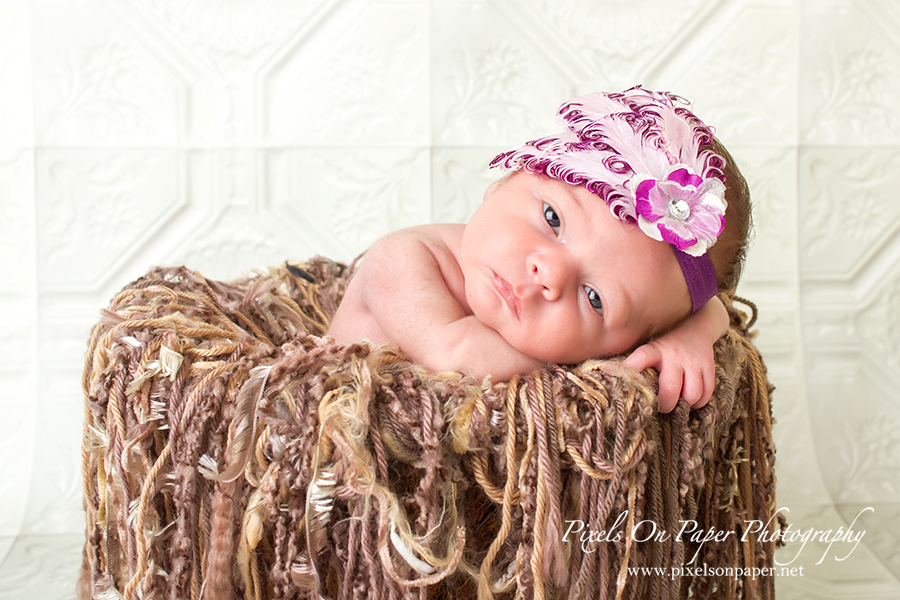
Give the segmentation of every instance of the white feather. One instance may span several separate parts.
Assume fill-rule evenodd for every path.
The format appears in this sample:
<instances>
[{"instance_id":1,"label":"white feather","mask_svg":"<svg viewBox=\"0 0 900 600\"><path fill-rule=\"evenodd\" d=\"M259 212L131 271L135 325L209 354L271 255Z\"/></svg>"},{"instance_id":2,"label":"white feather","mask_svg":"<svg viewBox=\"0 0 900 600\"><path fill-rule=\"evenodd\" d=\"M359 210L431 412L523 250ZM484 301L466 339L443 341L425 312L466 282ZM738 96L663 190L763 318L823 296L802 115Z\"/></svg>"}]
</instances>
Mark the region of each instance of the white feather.
<instances>
[{"instance_id":1,"label":"white feather","mask_svg":"<svg viewBox=\"0 0 900 600\"><path fill-rule=\"evenodd\" d=\"M431 565L418 558L409 547L405 544L397 531L395 524L392 522L391 526L390 537L392 544L397 551L411 567L423 575L430 575L435 572L435 568Z\"/></svg>"},{"instance_id":2,"label":"white feather","mask_svg":"<svg viewBox=\"0 0 900 600\"><path fill-rule=\"evenodd\" d=\"M132 395L149 379L160 373L161 369L159 360L154 360L146 363L144 370L131 381L126 388L126 395Z\"/></svg>"},{"instance_id":3,"label":"white feather","mask_svg":"<svg viewBox=\"0 0 900 600\"><path fill-rule=\"evenodd\" d=\"M161 371L164 375L169 377L170 381L174 381L181 366L183 361L183 355L163 344L160 348L159 360L160 360Z\"/></svg>"},{"instance_id":4,"label":"white feather","mask_svg":"<svg viewBox=\"0 0 900 600\"><path fill-rule=\"evenodd\" d=\"M142 342L133 336L129 335L121 337L121 341L135 348L139 348L142 346Z\"/></svg>"},{"instance_id":5,"label":"white feather","mask_svg":"<svg viewBox=\"0 0 900 600\"><path fill-rule=\"evenodd\" d=\"M304 523L306 539L306 547L298 556L291 568L292 581L302 590L307 593L314 593L316 598L321 598L318 592L321 586L321 580L315 564L315 560L321 550L327 536L327 527L331 520L331 515L336 489L336 476L333 470L329 466L316 471L314 479L309 485L307 489Z\"/></svg>"},{"instance_id":6,"label":"white feather","mask_svg":"<svg viewBox=\"0 0 900 600\"><path fill-rule=\"evenodd\" d=\"M242 473L251 449L252 444L256 436L256 409L265 391L266 381L273 366L269 365L257 367L251 370L249 378L243 385L238 395L234 417L230 426L230 436L231 440L225 453L225 468L220 471L211 457L205 461L201 458L200 471L208 478L226 482L236 480Z\"/></svg>"}]
</instances>

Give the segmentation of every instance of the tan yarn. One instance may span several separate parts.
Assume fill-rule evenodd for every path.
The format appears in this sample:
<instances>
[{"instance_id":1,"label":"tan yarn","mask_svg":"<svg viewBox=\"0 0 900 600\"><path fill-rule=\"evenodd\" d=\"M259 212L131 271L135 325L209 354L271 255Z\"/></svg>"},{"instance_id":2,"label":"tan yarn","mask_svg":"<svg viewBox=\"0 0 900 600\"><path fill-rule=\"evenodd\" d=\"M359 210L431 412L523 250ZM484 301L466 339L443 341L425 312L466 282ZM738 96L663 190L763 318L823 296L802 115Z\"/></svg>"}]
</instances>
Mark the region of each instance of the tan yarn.
<instances>
[{"instance_id":1,"label":"tan yarn","mask_svg":"<svg viewBox=\"0 0 900 600\"><path fill-rule=\"evenodd\" d=\"M80 597L207 599L329 598L334 599L489 598L773 598L773 577L669 576L698 552L694 567L772 567L774 545L743 534L747 520L758 519L776 529L770 391L763 364L747 333L744 315L730 306L733 329L716 345L717 388L709 407L692 412L681 403L669 416L655 411L655 381L612 360L590 361L571 368L554 367L493 384L456 375L427 373L390 346L337 346L322 336L346 286L347 268L319 257L306 264L234 282L214 282L183 268L157 268L124 289L113 301L92 333L84 370L85 422L83 469L87 527ZM675 537L685 520L696 520L703 531L734 531L723 541L699 544ZM595 532L616 529L619 540L582 545L578 536L562 541L572 519ZM664 540L641 542L626 534L643 521L670 533ZM639 567L664 569L665 575L638 574Z\"/></svg>"}]
</instances>

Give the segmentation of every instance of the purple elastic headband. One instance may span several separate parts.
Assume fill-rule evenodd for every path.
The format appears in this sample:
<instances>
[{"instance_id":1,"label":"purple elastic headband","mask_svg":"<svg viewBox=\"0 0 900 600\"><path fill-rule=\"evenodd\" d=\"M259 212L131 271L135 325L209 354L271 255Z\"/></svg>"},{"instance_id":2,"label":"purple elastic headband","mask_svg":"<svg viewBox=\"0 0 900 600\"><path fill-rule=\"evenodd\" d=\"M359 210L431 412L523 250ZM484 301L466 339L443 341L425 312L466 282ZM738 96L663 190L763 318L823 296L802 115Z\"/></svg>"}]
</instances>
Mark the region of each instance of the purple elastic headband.
<instances>
[{"instance_id":1,"label":"purple elastic headband","mask_svg":"<svg viewBox=\"0 0 900 600\"><path fill-rule=\"evenodd\" d=\"M717 279L713 265L707 253L697 257L688 254L673 247L675 255L686 281L692 304L692 313L695 312L714 296L718 291Z\"/></svg>"},{"instance_id":2,"label":"purple elastic headband","mask_svg":"<svg viewBox=\"0 0 900 600\"><path fill-rule=\"evenodd\" d=\"M560 107L559 114L567 129L559 134L534 140L495 157L490 166L544 174L573 185L582 185L603 199L617 218L638 225L645 234L656 240L667 242L673 247L690 292L693 312L703 306L718 290L715 272L707 253L723 230L725 210L724 159L710 148L713 138L712 131L690 111L685 100L665 92L651 92L638 86L619 94L594 93L574 99Z\"/></svg>"}]
</instances>

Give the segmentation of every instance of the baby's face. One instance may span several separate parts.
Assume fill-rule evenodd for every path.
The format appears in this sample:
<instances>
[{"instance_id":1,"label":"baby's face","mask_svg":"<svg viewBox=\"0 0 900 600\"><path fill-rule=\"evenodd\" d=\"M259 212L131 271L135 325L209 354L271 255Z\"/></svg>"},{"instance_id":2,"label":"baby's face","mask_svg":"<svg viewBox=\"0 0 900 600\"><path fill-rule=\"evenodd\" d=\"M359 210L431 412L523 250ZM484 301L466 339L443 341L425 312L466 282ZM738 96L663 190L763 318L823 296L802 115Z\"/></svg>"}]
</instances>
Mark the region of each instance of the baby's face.
<instances>
[{"instance_id":1,"label":"baby's face","mask_svg":"<svg viewBox=\"0 0 900 600\"><path fill-rule=\"evenodd\" d=\"M690 298L687 286L671 247L647 237L637 226L621 222L612 215L602 199L581 186L572 186L546 176L517 172L489 187L484 201L467 224L462 238L461 261L468 305L478 320L499 332L510 345L533 358L553 363L572 364L590 358L611 356L625 352L654 333L676 323L690 312Z\"/></svg>"}]
</instances>

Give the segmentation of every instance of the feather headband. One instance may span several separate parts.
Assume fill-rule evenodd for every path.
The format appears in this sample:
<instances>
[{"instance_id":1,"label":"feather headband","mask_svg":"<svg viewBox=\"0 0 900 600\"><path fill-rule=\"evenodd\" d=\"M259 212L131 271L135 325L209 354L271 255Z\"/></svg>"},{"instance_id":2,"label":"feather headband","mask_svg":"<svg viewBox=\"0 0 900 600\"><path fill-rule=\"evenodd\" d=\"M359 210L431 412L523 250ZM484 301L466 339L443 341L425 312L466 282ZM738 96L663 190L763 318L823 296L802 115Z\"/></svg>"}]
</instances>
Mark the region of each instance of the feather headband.
<instances>
[{"instance_id":1,"label":"feather headband","mask_svg":"<svg viewBox=\"0 0 900 600\"><path fill-rule=\"evenodd\" d=\"M707 253L723 230L726 210L724 159L709 147L713 140L713 132L690 111L688 102L670 93L649 91L638 86L621 93L594 93L576 98L560 107L559 114L566 127L566 131L529 142L495 157L490 166L543 174L570 184L583 186L603 199L617 219L638 225L647 236L672 245L686 279L692 300L693 311L697 310L718 291L715 272Z\"/></svg>"}]
</instances>

